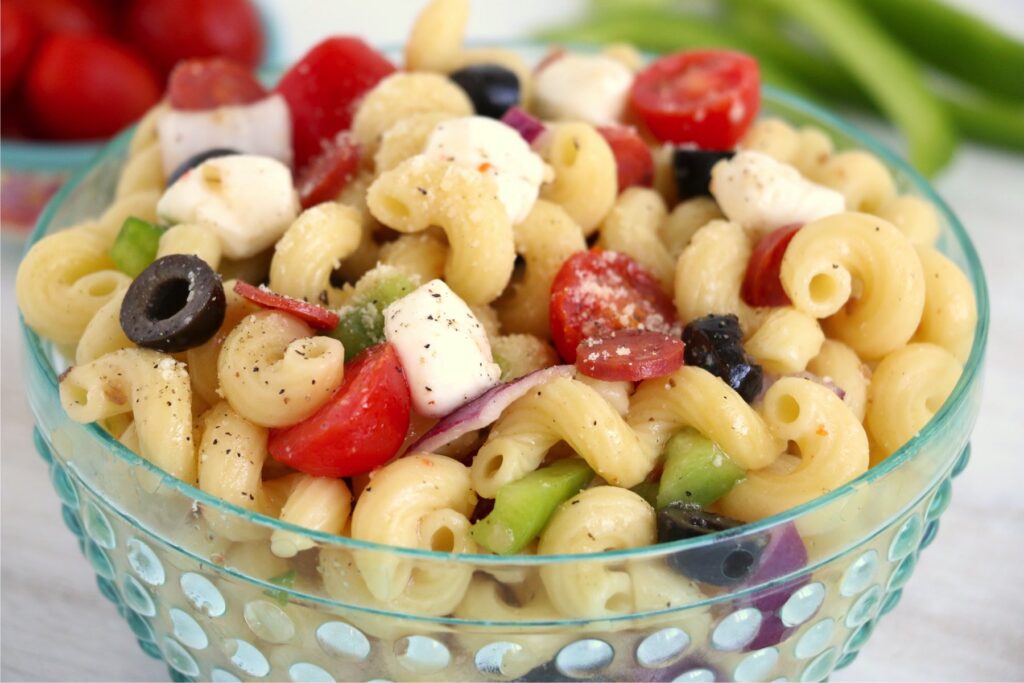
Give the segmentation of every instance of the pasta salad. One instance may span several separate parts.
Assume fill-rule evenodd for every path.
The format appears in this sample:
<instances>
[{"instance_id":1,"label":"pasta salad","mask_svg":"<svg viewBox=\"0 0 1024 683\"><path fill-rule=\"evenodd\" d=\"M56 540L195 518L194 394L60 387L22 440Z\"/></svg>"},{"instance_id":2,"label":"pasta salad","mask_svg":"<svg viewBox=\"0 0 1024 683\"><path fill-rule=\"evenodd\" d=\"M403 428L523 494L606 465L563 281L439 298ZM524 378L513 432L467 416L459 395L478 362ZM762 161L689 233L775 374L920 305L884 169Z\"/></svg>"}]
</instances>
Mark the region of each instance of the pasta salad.
<instances>
[{"instance_id":1,"label":"pasta salad","mask_svg":"<svg viewBox=\"0 0 1024 683\"><path fill-rule=\"evenodd\" d=\"M720 50L682 52L647 64L627 45L588 55L555 50L534 66L512 51L463 47L466 1L433 0L415 21L400 69L358 38L337 35L317 44L269 90L244 68L221 59L189 60L174 68L164 100L138 125L110 207L100 217L41 239L26 256L17 276L17 302L28 326L70 351L71 365L60 377L60 400L72 420L97 423L127 447L174 476L241 508L317 531L394 546L501 555L604 552L714 533L780 513L848 483L900 448L930 420L953 390L972 345L976 319L973 289L959 268L932 246L940 230L935 208L918 197L900 194L887 168L866 150L837 150L824 132L759 116L759 67L748 55ZM721 587L755 573L762 548L742 548L710 562L669 564L687 579ZM600 614L573 574L552 570L539 572L553 611L573 618ZM367 591L380 601L400 590L401 576L321 557L323 584L349 586L347 573L360 572ZM252 542L252 530L219 511L202 511L212 531L231 542ZM276 531L268 541L273 555L289 559L316 546L304 535ZM449 614L465 605L469 581L445 586L434 613Z\"/></svg>"}]
</instances>

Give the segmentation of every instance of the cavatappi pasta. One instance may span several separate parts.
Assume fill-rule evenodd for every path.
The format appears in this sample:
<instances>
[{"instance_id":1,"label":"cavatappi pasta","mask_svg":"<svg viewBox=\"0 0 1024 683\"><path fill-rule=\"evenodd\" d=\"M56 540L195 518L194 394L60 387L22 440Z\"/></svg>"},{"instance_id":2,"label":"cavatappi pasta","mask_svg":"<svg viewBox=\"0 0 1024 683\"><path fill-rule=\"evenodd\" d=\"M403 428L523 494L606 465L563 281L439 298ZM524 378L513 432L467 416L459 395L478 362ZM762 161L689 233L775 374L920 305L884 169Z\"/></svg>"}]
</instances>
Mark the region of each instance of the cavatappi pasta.
<instances>
[{"instance_id":1,"label":"cavatappi pasta","mask_svg":"<svg viewBox=\"0 0 1024 683\"><path fill-rule=\"evenodd\" d=\"M675 177L694 147L665 145L653 132L627 133L651 172L622 186L622 149L606 131L633 121L607 101L559 117L564 97L516 53L463 48L467 0L433 0L415 23L400 70L375 80L351 105L352 124L323 144L355 144L360 161L323 201L306 206L301 182L279 186L243 165L255 155L233 154L248 191L285 207L281 220L245 214L246 194L228 197L231 180L211 158L172 183L197 183L183 201L167 189L158 124L171 105L161 103L140 123L108 208L100 216L39 240L27 254L17 274L17 303L29 328L67 350L73 365L61 376L60 401L72 420L96 423L152 464L235 507L293 525L274 529L205 504L193 531L224 556L257 557L275 571L297 564L331 596L377 609L456 618L601 619L701 600L709 583L659 562L566 564L490 574L366 549L321 548L315 534L341 535L369 544L451 553L498 553L485 527L501 516L503 495L520 495L555 472L575 484L555 501L542 497L523 507L544 515L522 540L517 518L503 530L519 555L606 552L664 542L657 527L668 485L662 475L684 437L706 439L739 476L701 508L745 522L760 520L839 488L912 439L949 398L971 351L977 320L974 290L959 266L936 249L939 215L925 199L905 194L885 164L867 151L836 149L823 131L762 117L733 145L737 154L765 155L810 197L840 197L843 209L754 231L716 199L710 178L700 193L687 195ZM474 114L487 93L468 91L447 75L483 65L502 69L519 83L518 114L540 129ZM564 642L528 634L511 641L518 649L503 673L516 677L550 658ZM119 248L133 249L122 228L131 217L150 224L154 236L146 267L130 276ZM595 63L633 79L645 69L630 46L614 46ZM758 180L740 189L768 216L778 212ZM155 281L161 264L198 263L205 267ZM390 633L386 620L367 613L361 626L369 633ZM788 245L772 253L764 245L781 229L791 230ZM194 204L189 220L175 220L175 200Z\"/></svg>"}]
</instances>

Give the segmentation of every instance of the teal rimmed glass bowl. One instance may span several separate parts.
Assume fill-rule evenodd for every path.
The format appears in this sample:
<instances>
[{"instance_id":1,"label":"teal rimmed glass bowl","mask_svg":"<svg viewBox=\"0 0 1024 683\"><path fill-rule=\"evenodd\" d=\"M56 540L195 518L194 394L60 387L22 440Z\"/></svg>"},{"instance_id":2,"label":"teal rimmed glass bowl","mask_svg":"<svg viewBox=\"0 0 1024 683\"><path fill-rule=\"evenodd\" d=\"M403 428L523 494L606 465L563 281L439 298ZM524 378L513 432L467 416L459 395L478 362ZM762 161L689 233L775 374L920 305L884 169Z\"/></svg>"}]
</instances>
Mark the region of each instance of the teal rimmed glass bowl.
<instances>
[{"instance_id":1,"label":"teal rimmed glass bowl","mask_svg":"<svg viewBox=\"0 0 1024 683\"><path fill-rule=\"evenodd\" d=\"M902 160L860 131L795 96L765 88L763 113L823 128L840 147L862 147L877 155L891 170L900 189L933 201L943 219L939 248L965 271L975 290L979 310L973 350L952 396L919 435L865 475L822 498L728 534L630 550L588 555L493 557L391 547L308 531L235 507L164 474L95 426L72 423L59 403L57 376L66 364L51 345L24 327L29 400L37 420L36 445L49 466L67 525L96 573L100 590L116 605L147 653L166 662L175 680L555 680L821 680L856 657L880 617L895 607L920 553L934 537L951 493L951 482L970 459L969 437L977 416L989 315L988 299L980 261L962 225L929 185ZM725 588L705 586L699 592L666 569L666 560L693 561L737 544L791 544L796 537L807 553L805 563L783 563L756 581ZM39 221L30 242L99 213L110 200L128 143L123 134L60 191ZM536 597L541 572L568 572L586 586L625 585L590 618L564 618ZM370 592L355 568L358 564L412 577L384 599ZM313 547L288 561L269 554L267 541L274 533L303 535ZM217 532L229 524L244 542L231 542Z\"/></svg>"}]
</instances>

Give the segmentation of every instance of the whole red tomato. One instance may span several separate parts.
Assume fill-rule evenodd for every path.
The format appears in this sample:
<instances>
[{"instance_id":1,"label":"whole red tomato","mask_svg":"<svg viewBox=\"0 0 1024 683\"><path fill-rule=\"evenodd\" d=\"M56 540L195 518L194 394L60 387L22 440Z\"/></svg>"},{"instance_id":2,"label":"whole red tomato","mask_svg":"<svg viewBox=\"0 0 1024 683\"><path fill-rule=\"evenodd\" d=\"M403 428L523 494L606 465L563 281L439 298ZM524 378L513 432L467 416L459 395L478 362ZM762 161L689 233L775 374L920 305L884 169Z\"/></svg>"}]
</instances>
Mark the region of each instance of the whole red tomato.
<instances>
[{"instance_id":1,"label":"whole red tomato","mask_svg":"<svg viewBox=\"0 0 1024 683\"><path fill-rule=\"evenodd\" d=\"M181 59L218 55L226 57L252 68L260 63L264 47L264 42L259 17L253 5L247 0L136 0L129 9L124 24L124 36L165 75Z\"/></svg>"},{"instance_id":2,"label":"whole red tomato","mask_svg":"<svg viewBox=\"0 0 1024 683\"><path fill-rule=\"evenodd\" d=\"M44 33L110 34L113 24L112 18L107 8L95 0L13 0L14 3L33 15Z\"/></svg>"},{"instance_id":3,"label":"whole red tomato","mask_svg":"<svg viewBox=\"0 0 1024 683\"><path fill-rule=\"evenodd\" d=\"M13 3L4 2L0 4L0 96L5 97L12 92L20 80L38 37L38 25L33 16L23 8Z\"/></svg>"},{"instance_id":4,"label":"whole red tomato","mask_svg":"<svg viewBox=\"0 0 1024 683\"><path fill-rule=\"evenodd\" d=\"M57 34L49 37L40 46L25 76L25 91L26 102L40 132L50 137L62 139L87 139L108 137L138 118L159 100L161 93L159 82L147 63L130 49L106 38L71 34Z\"/></svg>"}]
</instances>

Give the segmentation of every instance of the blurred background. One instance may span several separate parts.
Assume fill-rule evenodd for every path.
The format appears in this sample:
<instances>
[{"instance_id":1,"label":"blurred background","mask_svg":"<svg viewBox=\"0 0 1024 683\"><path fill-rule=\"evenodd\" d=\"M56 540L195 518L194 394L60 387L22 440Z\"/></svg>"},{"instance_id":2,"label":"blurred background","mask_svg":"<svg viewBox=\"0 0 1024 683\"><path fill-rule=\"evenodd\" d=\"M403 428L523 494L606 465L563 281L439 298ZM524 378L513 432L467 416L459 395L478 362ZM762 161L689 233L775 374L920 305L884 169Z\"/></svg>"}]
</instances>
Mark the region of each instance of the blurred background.
<instances>
[{"instance_id":1,"label":"blurred background","mask_svg":"<svg viewBox=\"0 0 1024 683\"><path fill-rule=\"evenodd\" d=\"M542 38L567 45L625 40L652 52L713 45L748 50L761 60L764 80L839 110L898 149L928 175L971 232L985 265L993 305L986 394L974 440L974 460L955 488L953 506L943 519L943 531L922 559L910 589L854 664L832 680L1019 680L1024 674L1021 632L1024 592L1016 589L1024 561L1024 505L1018 483L1024 475L1024 436L1019 428L1024 344L1024 224L1024 0L476 0L467 31L470 40L491 42ZM167 672L137 648L125 624L94 588L92 573L65 532L43 468L31 450L31 417L22 391L13 279L23 240L41 206L75 167L87 163L107 138L159 100L169 68L177 58L223 53L252 66L289 64L320 38L337 33L359 34L381 47L402 43L422 0L0 0L0 64L2 68L0 210L3 228L2 308L2 638L0 678L38 680L163 680Z\"/></svg>"}]
</instances>

